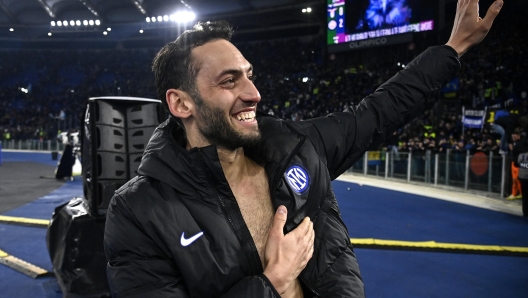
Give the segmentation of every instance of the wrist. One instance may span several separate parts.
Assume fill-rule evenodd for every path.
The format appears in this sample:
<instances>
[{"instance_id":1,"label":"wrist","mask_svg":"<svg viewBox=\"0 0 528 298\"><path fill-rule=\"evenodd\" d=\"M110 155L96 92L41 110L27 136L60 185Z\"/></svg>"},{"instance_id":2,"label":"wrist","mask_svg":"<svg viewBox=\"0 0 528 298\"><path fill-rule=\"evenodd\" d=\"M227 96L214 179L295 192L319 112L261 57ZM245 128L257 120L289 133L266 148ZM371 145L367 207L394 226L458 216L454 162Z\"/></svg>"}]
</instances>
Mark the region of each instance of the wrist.
<instances>
[{"instance_id":1,"label":"wrist","mask_svg":"<svg viewBox=\"0 0 528 298\"><path fill-rule=\"evenodd\" d=\"M285 278L282 278L277 272L273 270L268 266L264 271L263 273L268 279L273 286L280 295L284 294L288 288L290 284L285 281Z\"/></svg>"}]
</instances>

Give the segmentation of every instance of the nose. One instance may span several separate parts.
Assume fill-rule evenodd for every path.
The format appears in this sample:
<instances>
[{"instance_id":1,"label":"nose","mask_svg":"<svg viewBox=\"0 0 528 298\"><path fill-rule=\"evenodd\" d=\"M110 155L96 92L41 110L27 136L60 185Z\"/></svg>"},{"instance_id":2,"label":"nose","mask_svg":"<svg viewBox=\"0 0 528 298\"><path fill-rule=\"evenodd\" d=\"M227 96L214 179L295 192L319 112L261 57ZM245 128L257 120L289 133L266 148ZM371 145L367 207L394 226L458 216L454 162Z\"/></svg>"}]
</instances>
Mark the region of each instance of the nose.
<instances>
[{"instance_id":1,"label":"nose","mask_svg":"<svg viewBox=\"0 0 528 298\"><path fill-rule=\"evenodd\" d=\"M260 102L261 98L260 94L258 90L254 84L253 81L248 78L244 78L243 82L243 86L241 92L239 96L242 101L256 104L256 103Z\"/></svg>"}]
</instances>

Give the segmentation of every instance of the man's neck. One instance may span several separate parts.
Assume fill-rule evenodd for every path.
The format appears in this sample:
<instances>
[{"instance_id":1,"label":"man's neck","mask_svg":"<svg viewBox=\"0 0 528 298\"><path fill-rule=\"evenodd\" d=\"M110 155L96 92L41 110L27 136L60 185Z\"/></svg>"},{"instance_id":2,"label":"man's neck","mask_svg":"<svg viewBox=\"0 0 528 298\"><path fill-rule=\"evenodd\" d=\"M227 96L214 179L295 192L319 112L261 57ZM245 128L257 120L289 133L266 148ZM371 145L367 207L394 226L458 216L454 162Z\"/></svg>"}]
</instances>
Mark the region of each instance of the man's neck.
<instances>
[{"instance_id":1,"label":"man's neck","mask_svg":"<svg viewBox=\"0 0 528 298\"><path fill-rule=\"evenodd\" d=\"M218 149L218 154L221 165L227 180L232 187L236 186L241 179L252 177L255 173L257 169L258 165L252 160L244 154L244 149L241 147L234 150Z\"/></svg>"},{"instance_id":2,"label":"man's neck","mask_svg":"<svg viewBox=\"0 0 528 298\"><path fill-rule=\"evenodd\" d=\"M221 148L218 148L218 156L223 170L226 177L229 182L234 181L241 179L246 171L247 167L247 161L244 153L244 149L242 147L234 150L230 150Z\"/></svg>"}]
</instances>

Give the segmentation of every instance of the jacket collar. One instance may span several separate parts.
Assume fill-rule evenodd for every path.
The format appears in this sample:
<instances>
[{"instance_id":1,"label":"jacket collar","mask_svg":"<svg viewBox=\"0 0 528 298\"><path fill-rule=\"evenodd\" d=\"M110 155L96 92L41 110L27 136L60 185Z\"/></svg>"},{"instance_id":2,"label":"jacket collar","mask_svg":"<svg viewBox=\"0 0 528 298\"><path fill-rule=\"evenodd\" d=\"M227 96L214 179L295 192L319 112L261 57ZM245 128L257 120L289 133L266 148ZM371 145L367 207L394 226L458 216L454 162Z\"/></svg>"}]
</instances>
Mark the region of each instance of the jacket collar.
<instances>
[{"instance_id":1,"label":"jacket collar","mask_svg":"<svg viewBox=\"0 0 528 298\"><path fill-rule=\"evenodd\" d=\"M186 141L184 126L177 119L170 117L155 130L146 148L140 165L138 169L138 173L164 182L181 191L193 188L204 195L212 196L216 191L225 192L228 197L232 196L229 186L224 174L220 163L216 146L212 145L189 150L185 149ZM270 191L278 186L284 172L306 137L293 129L287 122L260 112L257 118L262 135L261 141L255 146L244 148L246 154L255 161L264 165L270 185ZM209 182L213 182L219 187L215 189L211 188Z\"/></svg>"}]
</instances>

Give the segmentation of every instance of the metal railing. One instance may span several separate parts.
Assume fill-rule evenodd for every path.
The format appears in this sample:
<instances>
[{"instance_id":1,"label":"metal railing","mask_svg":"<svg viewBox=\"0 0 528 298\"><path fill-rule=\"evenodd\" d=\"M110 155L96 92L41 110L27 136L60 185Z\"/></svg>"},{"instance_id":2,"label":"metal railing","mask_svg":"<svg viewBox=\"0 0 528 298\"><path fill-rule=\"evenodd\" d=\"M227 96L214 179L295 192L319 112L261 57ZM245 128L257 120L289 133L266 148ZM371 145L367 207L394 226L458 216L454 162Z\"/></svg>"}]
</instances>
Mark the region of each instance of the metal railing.
<instances>
[{"instance_id":1,"label":"metal railing","mask_svg":"<svg viewBox=\"0 0 528 298\"><path fill-rule=\"evenodd\" d=\"M435 153L430 150L415 152L369 151L353 166L348 171L386 179L390 178L412 182L420 182L436 187L443 186L456 187L466 190L475 190L498 194L504 198L505 185L509 169L508 156L491 153L477 152L471 155L469 151L457 151L448 149L445 153Z\"/></svg>"},{"instance_id":2,"label":"metal railing","mask_svg":"<svg viewBox=\"0 0 528 298\"><path fill-rule=\"evenodd\" d=\"M476 190L499 194L504 197L505 185L509 168L506 155L498 155L491 152L487 153L479 152L471 155L469 151L454 151L449 149L444 153L434 153L429 150L416 152L372 151L366 152L364 156L349 169L350 172L373 176L386 179L390 178L402 180L409 182L422 182L436 187L442 185L460 188L466 190ZM57 140L5 140L0 142L0 148L9 150L62 151L65 145Z\"/></svg>"},{"instance_id":3,"label":"metal railing","mask_svg":"<svg viewBox=\"0 0 528 298\"><path fill-rule=\"evenodd\" d=\"M25 150L46 151L55 151L62 152L65 145L57 140L17 140L12 139L8 140L4 140L0 142L2 149L7 150Z\"/></svg>"}]
</instances>

